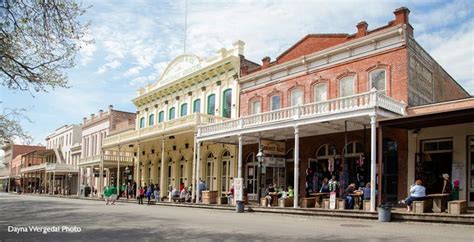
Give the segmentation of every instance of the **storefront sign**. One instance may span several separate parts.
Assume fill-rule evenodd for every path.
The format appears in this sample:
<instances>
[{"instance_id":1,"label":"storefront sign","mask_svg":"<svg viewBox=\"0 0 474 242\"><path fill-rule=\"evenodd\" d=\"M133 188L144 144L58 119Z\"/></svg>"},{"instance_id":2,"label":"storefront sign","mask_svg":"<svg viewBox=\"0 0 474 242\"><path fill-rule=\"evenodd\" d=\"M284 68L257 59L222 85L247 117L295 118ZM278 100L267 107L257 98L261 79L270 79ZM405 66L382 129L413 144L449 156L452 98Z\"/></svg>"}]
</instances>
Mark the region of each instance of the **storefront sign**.
<instances>
[{"instance_id":1,"label":"storefront sign","mask_svg":"<svg viewBox=\"0 0 474 242\"><path fill-rule=\"evenodd\" d=\"M198 57L191 55L183 55L178 57L174 60L168 65L159 81L159 85L164 85L180 78L188 75L202 68L201 63Z\"/></svg>"},{"instance_id":2,"label":"storefront sign","mask_svg":"<svg viewBox=\"0 0 474 242\"><path fill-rule=\"evenodd\" d=\"M265 166L272 167L280 167L284 168L285 166L285 158L273 157L264 157L264 161L263 161Z\"/></svg>"},{"instance_id":3,"label":"storefront sign","mask_svg":"<svg viewBox=\"0 0 474 242\"><path fill-rule=\"evenodd\" d=\"M330 192L329 207L331 209L336 209L336 192Z\"/></svg>"},{"instance_id":4,"label":"storefront sign","mask_svg":"<svg viewBox=\"0 0 474 242\"><path fill-rule=\"evenodd\" d=\"M269 140L261 139L260 142L261 147L264 154L267 155L279 155L284 156L286 151L286 144L285 142Z\"/></svg>"},{"instance_id":5,"label":"storefront sign","mask_svg":"<svg viewBox=\"0 0 474 242\"><path fill-rule=\"evenodd\" d=\"M234 184L234 189L235 197L236 201L243 201L243 179L241 178L234 178L233 182Z\"/></svg>"}]
</instances>

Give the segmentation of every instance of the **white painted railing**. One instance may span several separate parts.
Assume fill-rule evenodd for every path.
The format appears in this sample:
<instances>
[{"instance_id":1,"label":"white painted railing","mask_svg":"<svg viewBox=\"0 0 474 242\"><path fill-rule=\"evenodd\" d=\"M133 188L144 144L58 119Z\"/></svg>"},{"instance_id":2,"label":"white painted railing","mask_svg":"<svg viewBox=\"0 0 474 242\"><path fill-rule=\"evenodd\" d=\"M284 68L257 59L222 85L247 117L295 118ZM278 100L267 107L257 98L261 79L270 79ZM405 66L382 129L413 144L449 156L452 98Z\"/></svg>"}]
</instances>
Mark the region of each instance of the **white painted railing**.
<instances>
[{"instance_id":1,"label":"white painted railing","mask_svg":"<svg viewBox=\"0 0 474 242\"><path fill-rule=\"evenodd\" d=\"M115 161L117 162L120 158L120 162L133 162L134 157L131 155L114 155L104 154L103 156L103 160L106 161Z\"/></svg>"},{"instance_id":2,"label":"white painted railing","mask_svg":"<svg viewBox=\"0 0 474 242\"><path fill-rule=\"evenodd\" d=\"M246 116L239 118L217 123L206 125L199 127L198 132L199 136L202 136L230 131L238 128L242 128L258 126L264 123L278 122L301 119L302 118L322 116L337 113L362 109L379 107L401 115L405 115L406 104L395 100L382 94L374 89L372 91L345 97L318 102L297 106L285 108L253 115Z\"/></svg>"},{"instance_id":3,"label":"white painted railing","mask_svg":"<svg viewBox=\"0 0 474 242\"><path fill-rule=\"evenodd\" d=\"M46 171L51 171L49 172L56 171L60 171L73 172L77 172L78 170L77 166L71 164L53 163L48 163L46 166Z\"/></svg>"},{"instance_id":4,"label":"white painted railing","mask_svg":"<svg viewBox=\"0 0 474 242\"><path fill-rule=\"evenodd\" d=\"M130 130L123 132L117 133L107 137L104 141L103 147L109 147L116 146L120 144L128 142L132 142L141 138L144 137L158 136L166 132L182 128L188 127L197 127L202 124L210 124L214 123L221 122L229 119L216 116L200 113L196 113L160 123L147 127L136 130Z\"/></svg>"},{"instance_id":5,"label":"white painted railing","mask_svg":"<svg viewBox=\"0 0 474 242\"><path fill-rule=\"evenodd\" d=\"M20 171L22 173L26 172L33 171L41 170L46 168L46 163L41 163L43 164L39 164L26 167L21 168Z\"/></svg>"}]
</instances>

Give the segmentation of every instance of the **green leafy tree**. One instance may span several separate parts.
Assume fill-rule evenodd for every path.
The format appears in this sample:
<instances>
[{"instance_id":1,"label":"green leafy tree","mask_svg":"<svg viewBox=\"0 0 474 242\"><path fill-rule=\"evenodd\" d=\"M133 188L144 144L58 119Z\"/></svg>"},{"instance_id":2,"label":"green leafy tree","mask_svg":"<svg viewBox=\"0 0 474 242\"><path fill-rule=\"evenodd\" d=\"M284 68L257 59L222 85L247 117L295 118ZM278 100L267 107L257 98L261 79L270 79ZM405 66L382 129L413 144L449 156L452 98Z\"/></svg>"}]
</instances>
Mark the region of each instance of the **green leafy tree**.
<instances>
[{"instance_id":1,"label":"green leafy tree","mask_svg":"<svg viewBox=\"0 0 474 242\"><path fill-rule=\"evenodd\" d=\"M15 90L32 92L46 92L57 87L68 87L68 82L65 70L74 66L75 56L80 47L91 42L84 39L85 34L89 24L79 20L84 13L86 8L72 0L0 0L0 84L10 90ZM22 128L18 124L18 115L24 118L23 114L24 110L18 109L4 109L0 121L2 139L11 139L13 135L21 137ZM7 132L13 130L17 132Z\"/></svg>"}]
</instances>

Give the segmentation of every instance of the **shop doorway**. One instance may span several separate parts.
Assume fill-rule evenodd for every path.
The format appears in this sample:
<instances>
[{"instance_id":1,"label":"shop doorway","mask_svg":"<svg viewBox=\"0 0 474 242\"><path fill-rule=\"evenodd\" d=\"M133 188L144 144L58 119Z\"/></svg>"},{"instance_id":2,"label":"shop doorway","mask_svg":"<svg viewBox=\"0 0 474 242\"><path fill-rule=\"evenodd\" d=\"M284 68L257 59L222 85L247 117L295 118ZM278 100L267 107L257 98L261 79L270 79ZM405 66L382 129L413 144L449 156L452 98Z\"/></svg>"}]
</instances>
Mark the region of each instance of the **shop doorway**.
<instances>
[{"instance_id":1,"label":"shop doorway","mask_svg":"<svg viewBox=\"0 0 474 242\"><path fill-rule=\"evenodd\" d=\"M382 189L382 193L386 201L391 201L389 202L397 201L398 195L398 144L394 141L390 139L383 139L383 171L382 182L383 186Z\"/></svg>"},{"instance_id":2,"label":"shop doorway","mask_svg":"<svg viewBox=\"0 0 474 242\"><path fill-rule=\"evenodd\" d=\"M294 151L293 149L289 149L286 154L286 183L287 187L290 186L294 188Z\"/></svg>"},{"instance_id":3,"label":"shop doorway","mask_svg":"<svg viewBox=\"0 0 474 242\"><path fill-rule=\"evenodd\" d=\"M246 161L245 176L246 180L245 182L247 190L247 193L249 200L256 200L257 198L257 174L258 164L255 160L255 153L251 153L247 156Z\"/></svg>"},{"instance_id":4,"label":"shop doorway","mask_svg":"<svg viewBox=\"0 0 474 242\"><path fill-rule=\"evenodd\" d=\"M440 139L438 140L428 140L422 141L422 169L417 169L416 179L421 179L426 189L426 194L441 193L443 184L442 174L447 174L451 177L452 166L453 148L453 143L451 139Z\"/></svg>"},{"instance_id":5,"label":"shop doorway","mask_svg":"<svg viewBox=\"0 0 474 242\"><path fill-rule=\"evenodd\" d=\"M468 158L467 162L468 172L468 197L469 207L474 207L474 136L470 136L467 143L468 145Z\"/></svg>"},{"instance_id":6,"label":"shop doorway","mask_svg":"<svg viewBox=\"0 0 474 242\"><path fill-rule=\"evenodd\" d=\"M355 183L356 187L364 187L367 182L369 182L370 177L368 175L368 164L365 159L364 152L364 146L358 142L354 141L348 143L346 147L342 150L343 158L342 176L343 177L339 176L339 180L342 188L346 188L350 183Z\"/></svg>"}]
</instances>

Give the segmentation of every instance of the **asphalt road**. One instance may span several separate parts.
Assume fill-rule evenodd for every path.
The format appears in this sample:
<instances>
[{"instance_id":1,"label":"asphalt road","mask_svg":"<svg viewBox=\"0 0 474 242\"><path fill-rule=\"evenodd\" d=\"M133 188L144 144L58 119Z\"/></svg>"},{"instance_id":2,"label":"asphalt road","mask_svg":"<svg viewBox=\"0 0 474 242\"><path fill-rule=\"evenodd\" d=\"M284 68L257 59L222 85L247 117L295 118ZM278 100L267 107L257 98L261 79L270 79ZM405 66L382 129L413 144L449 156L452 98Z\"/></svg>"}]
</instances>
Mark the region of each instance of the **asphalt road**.
<instances>
[{"instance_id":1,"label":"asphalt road","mask_svg":"<svg viewBox=\"0 0 474 242\"><path fill-rule=\"evenodd\" d=\"M10 195L0 192L0 241L16 241L20 240L31 241L72 241L76 240L85 241L146 241L169 240L216 241L269 240L273 241L328 240L334 241L347 240L374 241L390 240L395 241L474 241L474 226L412 223L381 223L374 221L302 216L292 216L275 214L247 213L239 214L231 211L161 206L152 206L122 203L112 206L107 206L103 203L98 201L44 197L24 195ZM44 234L39 232L29 232L29 226L44 226L51 229L60 230Z\"/></svg>"}]
</instances>

